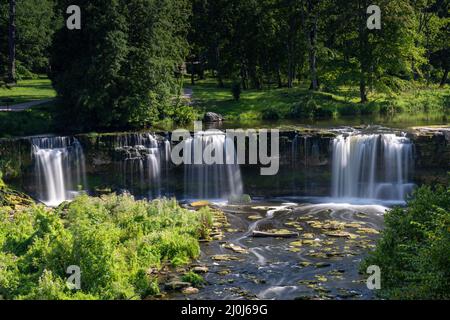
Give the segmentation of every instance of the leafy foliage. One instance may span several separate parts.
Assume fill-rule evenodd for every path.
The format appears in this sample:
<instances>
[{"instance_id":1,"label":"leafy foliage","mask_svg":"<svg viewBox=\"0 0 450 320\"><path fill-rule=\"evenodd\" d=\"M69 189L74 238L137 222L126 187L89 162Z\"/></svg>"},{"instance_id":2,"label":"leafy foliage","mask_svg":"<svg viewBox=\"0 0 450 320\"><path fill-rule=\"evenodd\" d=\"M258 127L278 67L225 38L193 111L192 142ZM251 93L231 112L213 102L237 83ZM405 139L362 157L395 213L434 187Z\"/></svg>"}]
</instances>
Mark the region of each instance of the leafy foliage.
<instances>
[{"instance_id":1,"label":"leafy foliage","mask_svg":"<svg viewBox=\"0 0 450 320\"><path fill-rule=\"evenodd\" d=\"M415 192L413 199L409 200L407 208L396 208L390 211L385 217L386 228L381 239L378 244L376 250L365 260L364 265L378 265L381 269L382 296L394 299L448 299L450 294L450 189L441 186L434 188L422 187Z\"/></svg>"},{"instance_id":2,"label":"leafy foliage","mask_svg":"<svg viewBox=\"0 0 450 320\"><path fill-rule=\"evenodd\" d=\"M53 83L64 104L66 115L72 125L82 130L95 127L104 128L108 127L119 128L148 126L164 116L163 110L170 108L172 95L176 93L177 83L175 76L178 66L182 64L187 48L185 39L186 21L189 13L187 1L164 1L142 0L124 1L120 0L91 2L85 0L75 1L59 0L58 5L58 15L63 16L68 5L76 4L83 8L83 21L81 30L71 31L64 27L57 31L53 42L51 59Z\"/></svg>"},{"instance_id":3,"label":"leafy foliage","mask_svg":"<svg viewBox=\"0 0 450 320\"><path fill-rule=\"evenodd\" d=\"M201 215L179 207L175 200L136 201L130 196L120 196L112 195L94 199L83 194L70 204L64 204L54 210L36 206L17 212L12 217L6 208L0 208L0 295L8 299L135 299L159 292L157 280L146 272L151 268L158 268L167 263L178 265L185 264L200 254L198 239L209 232L204 230L210 226L202 224L206 214L211 220L209 209L204 209ZM81 291L71 291L66 284L66 268L71 265L78 265L81 270Z\"/></svg>"}]
</instances>

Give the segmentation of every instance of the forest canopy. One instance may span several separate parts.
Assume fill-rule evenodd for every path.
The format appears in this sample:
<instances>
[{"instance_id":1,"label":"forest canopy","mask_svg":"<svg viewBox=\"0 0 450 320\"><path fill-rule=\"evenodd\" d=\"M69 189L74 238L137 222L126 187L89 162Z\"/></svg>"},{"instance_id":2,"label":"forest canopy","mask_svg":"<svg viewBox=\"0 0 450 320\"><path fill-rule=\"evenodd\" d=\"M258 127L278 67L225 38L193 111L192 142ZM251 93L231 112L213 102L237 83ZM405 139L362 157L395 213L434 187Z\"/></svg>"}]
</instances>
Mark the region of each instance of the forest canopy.
<instances>
[{"instance_id":1,"label":"forest canopy","mask_svg":"<svg viewBox=\"0 0 450 320\"><path fill-rule=\"evenodd\" d=\"M188 119L194 115L188 110L181 107L179 99L173 99L181 93L183 73L192 74L192 80L212 75L220 88L231 81L243 90L250 89L263 90L274 86L291 88L300 82L310 82L310 90L329 92L338 87L357 87L361 103L368 102L370 92L401 92L415 86L443 86L447 83L450 66L450 22L448 0L380 0L375 4L381 8L381 29L370 30L367 26L368 8L373 2L368 0L332 1L304 0L215 0L169 0L165 1L147 0L76 1L58 0L0 0L0 72L7 80L8 68L8 38L11 19L11 2L16 6L15 22L16 72L18 79L48 73L62 101L63 118L70 119L70 124L79 129L145 127L165 118ZM64 22L69 16L66 12L69 5L78 5L81 10L81 30L69 30Z\"/></svg>"}]
</instances>

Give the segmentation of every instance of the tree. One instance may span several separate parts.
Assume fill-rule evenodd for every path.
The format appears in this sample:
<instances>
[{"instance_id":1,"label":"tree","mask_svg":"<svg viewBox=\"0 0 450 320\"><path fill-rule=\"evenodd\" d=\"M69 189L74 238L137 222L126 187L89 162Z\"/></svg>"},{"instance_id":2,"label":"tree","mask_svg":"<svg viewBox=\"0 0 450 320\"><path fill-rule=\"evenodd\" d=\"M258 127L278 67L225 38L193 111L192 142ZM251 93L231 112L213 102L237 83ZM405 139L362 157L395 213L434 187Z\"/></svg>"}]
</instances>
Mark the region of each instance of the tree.
<instances>
[{"instance_id":1,"label":"tree","mask_svg":"<svg viewBox=\"0 0 450 320\"><path fill-rule=\"evenodd\" d=\"M8 66L8 44L9 12L9 2L6 0L0 0L0 82L6 81L8 70L7 72Z\"/></svg>"},{"instance_id":2,"label":"tree","mask_svg":"<svg viewBox=\"0 0 450 320\"><path fill-rule=\"evenodd\" d=\"M395 2L384 0L380 0L378 4L382 10L382 30L369 30L366 26L368 16L366 11L371 2L366 0L354 0L350 1L340 0L334 7L334 14L338 19L334 23L336 30L337 36L331 47L338 52L339 65L343 65L341 72L348 74L348 79L355 84L358 79L361 103L368 102L367 94L369 90L388 91L401 89L405 82L411 79L413 60L418 65L424 63L424 49L415 45L418 37L416 32L417 22L414 10L409 0L400 0Z\"/></svg>"},{"instance_id":3,"label":"tree","mask_svg":"<svg viewBox=\"0 0 450 320\"><path fill-rule=\"evenodd\" d=\"M302 15L303 27L305 34L306 41L308 49L308 56L310 76L311 84L310 89L316 92L319 88L319 84L317 70L317 45L318 31L319 7L320 1L316 0L306 0L303 6L302 11Z\"/></svg>"},{"instance_id":4,"label":"tree","mask_svg":"<svg viewBox=\"0 0 450 320\"><path fill-rule=\"evenodd\" d=\"M8 40L8 58L9 56L8 63L8 82L12 84L16 83L16 26L15 22L16 22L16 0L9 0L9 17Z\"/></svg>"},{"instance_id":5,"label":"tree","mask_svg":"<svg viewBox=\"0 0 450 320\"><path fill-rule=\"evenodd\" d=\"M450 27L449 2L441 0L423 0L416 4L416 10L418 11L419 19L419 27L418 32L420 33L422 42L417 43L425 48L428 61L426 65L426 77L428 81L431 81L432 73L433 69L440 70L442 75L439 82L441 88L443 87L447 81L450 68L450 49L449 45L450 39Z\"/></svg>"},{"instance_id":6,"label":"tree","mask_svg":"<svg viewBox=\"0 0 450 320\"><path fill-rule=\"evenodd\" d=\"M56 29L62 27L62 19L55 19L54 6L54 0L22 0L17 3L16 25L17 23L16 42L16 57L20 65L17 69L18 76L23 75L20 73L30 73L40 74L47 73L49 66L49 49L53 35Z\"/></svg>"},{"instance_id":7,"label":"tree","mask_svg":"<svg viewBox=\"0 0 450 320\"><path fill-rule=\"evenodd\" d=\"M144 127L150 125L167 114L178 85L175 74L187 54L187 44L185 40L189 13L189 7L187 1L170 0L166 1L142 0L125 1L121 0L91 2L86 0L76 2L82 10L82 29L71 31L64 27L58 30L53 41L51 59L52 71L51 76L54 85L64 104L64 115L76 129ZM74 1L60 0L58 4L59 15L64 17L65 9Z\"/></svg>"}]
</instances>

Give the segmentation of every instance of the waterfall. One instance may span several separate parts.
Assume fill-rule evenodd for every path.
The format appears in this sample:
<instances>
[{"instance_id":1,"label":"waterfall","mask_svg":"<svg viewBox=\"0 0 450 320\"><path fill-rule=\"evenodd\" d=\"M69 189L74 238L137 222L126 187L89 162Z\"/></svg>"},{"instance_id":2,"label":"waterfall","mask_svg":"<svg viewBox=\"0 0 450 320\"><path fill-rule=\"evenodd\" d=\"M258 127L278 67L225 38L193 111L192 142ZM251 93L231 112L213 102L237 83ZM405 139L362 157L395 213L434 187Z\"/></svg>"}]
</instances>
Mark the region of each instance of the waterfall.
<instances>
[{"instance_id":1,"label":"waterfall","mask_svg":"<svg viewBox=\"0 0 450 320\"><path fill-rule=\"evenodd\" d=\"M226 137L226 134L217 130L216 131L198 132L192 137L186 140L184 173L185 187L185 197L204 199L224 199L233 196L238 196L243 194L243 186L240 168L235 158L233 159L234 154L227 154L227 150L234 150L234 141ZM196 165L195 160L194 149L196 145L203 151L207 148L214 151L209 158L203 157ZM226 159L231 159L234 164L227 164ZM220 159L221 164L213 159Z\"/></svg>"},{"instance_id":2,"label":"waterfall","mask_svg":"<svg viewBox=\"0 0 450 320\"><path fill-rule=\"evenodd\" d=\"M138 133L134 134L129 134L118 136L116 142L116 152L120 153L120 158L118 171L120 172L122 186L134 194L145 195L149 198L157 197L161 195L162 183L162 177L164 173L167 176L170 157L170 142L167 140L163 141L159 140L153 135L149 133Z\"/></svg>"},{"instance_id":3,"label":"waterfall","mask_svg":"<svg viewBox=\"0 0 450 320\"><path fill-rule=\"evenodd\" d=\"M332 185L332 196L340 198L360 198L401 201L411 192L414 186L410 181L413 163L413 146L410 140L406 137L393 134L351 134L347 136L341 135L334 139L333 144Z\"/></svg>"},{"instance_id":4,"label":"waterfall","mask_svg":"<svg viewBox=\"0 0 450 320\"><path fill-rule=\"evenodd\" d=\"M85 161L82 148L78 140L74 138L64 137L48 137L44 138L31 138L32 148L32 152L35 165L36 191L39 200L50 206L56 206L67 200L71 200L78 191L87 187L85 171Z\"/></svg>"}]
</instances>

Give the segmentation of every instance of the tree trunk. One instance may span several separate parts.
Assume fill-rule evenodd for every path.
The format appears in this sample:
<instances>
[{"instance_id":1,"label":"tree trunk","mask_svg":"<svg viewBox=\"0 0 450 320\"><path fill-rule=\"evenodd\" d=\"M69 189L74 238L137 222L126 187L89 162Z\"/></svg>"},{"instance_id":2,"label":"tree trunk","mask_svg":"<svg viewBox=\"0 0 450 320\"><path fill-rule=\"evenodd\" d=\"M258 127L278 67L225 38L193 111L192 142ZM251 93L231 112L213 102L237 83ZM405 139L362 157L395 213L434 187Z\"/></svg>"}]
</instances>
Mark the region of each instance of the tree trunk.
<instances>
[{"instance_id":1,"label":"tree trunk","mask_svg":"<svg viewBox=\"0 0 450 320\"><path fill-rule=\"evenodd\" d=\"M317 17L313 17L314 21L312 23L311 28L309 32L309 40L308 44L309 48L309 61L311 81L311 90L315 91L319 90L319 85L317 73L317 59L316 52L317 30Z\"/></svg>"},{"instance_id":2,"label":"tree trunk","mask_svg":"<svg viewBox=\"0 0 450 320\"><path fill-rule=\"evenodd\" d=\"M440 84L440 88L443 88L447 81L448 76L449 72L449 70L447 67L444 72L444 74L441 80Z\"/></svg>"},{"instance_id":3,"label":"tree trunk","mask_svg":"<svg viewBox=\"0 0 450 320\"><path fill-rule=\"evenodd\" d=\"M277 76L278 88L282 88L283 86L281 75L280 65L277 65Z\"/></svg>"},{"instance_id":4,"label":"tree trunk","mask_svg":"<svg viewBox=\"0 0 450 320\"><path fill-rule=\"evenodd\" d=\"M366 83L364 74L362 71L360 79L360 95L361 103L365 103L368 102L366 86Z\"/></svg>"},{"instance_id":5,"label":"tree trunk","mask_svg":"<svg viewBox=\"0 0 450 320\"><path fill-rule=\"evenodd\" d=\"M317 31L318 17L316 12L313 12L317 9L315 7L318 3L314 0L308 0L306 3L306 13L302 11L302 17L303 25L305 32L308 51L309 68L311 81L310 89L314 91L319 91L319 84L317 72Z\"/></svg>"},{"instance_id":6,"label":"tree trunk","mask_svg":"<svg viewBox=\"0 0 450 320\"><path fill-rule=\"evenodd\" d=\"M288 88L292 88L293 87L294 71L293 73L294 68L293 55L293 45L291 39L289 39L289 41L287 45L287 49L288 69L288 79L287 86Z\"/></svg>"},{"instance_id":7,"label":"tree trunk","mask_svg":"<svg viewBox=\"0 0 450 320\"><path fill-rule=\"evenodd\" d=\"M13 84L16 83L16 49L15 38L16 28L15 24L16 12L16 0L9 0L9 21L8 44L9 53L8 76L8 82Z\"/></svg>"},{"instance_id":8,"label":"tree trunk","mask_svg":"<svg viewBox=\"0 0 450 320\"><path fill-rule=\"evenodd\" d=\"M365 54L367 54L367 40L368 42L366 29L365 10L365 6L359 1L359 36L358 34L359 42L359 51L360 73L360 95L361 103L365 103L368 102L367 93L366 83L367 69L368 71L367 64L367 60Z\"/></svg>"}]
</instances>

